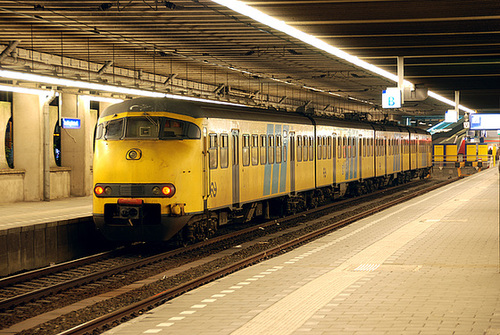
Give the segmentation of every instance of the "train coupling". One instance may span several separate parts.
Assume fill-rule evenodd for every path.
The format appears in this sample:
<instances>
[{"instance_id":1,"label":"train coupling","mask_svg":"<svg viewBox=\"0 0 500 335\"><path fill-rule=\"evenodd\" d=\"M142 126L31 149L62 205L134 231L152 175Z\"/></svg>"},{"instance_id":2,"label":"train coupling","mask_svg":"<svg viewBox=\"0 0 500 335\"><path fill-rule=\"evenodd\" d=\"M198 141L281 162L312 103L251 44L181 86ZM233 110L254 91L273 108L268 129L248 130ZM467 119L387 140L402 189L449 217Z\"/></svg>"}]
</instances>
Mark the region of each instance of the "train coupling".
<instances>
[{"instance_id":1,"label":"train coupling","mask_svg":"<svg viewBox=\"0 0 500 335\"><path fill-rule=\"evenodd\" d=\"M142 219L143 215L142 207L143 207L143 199L118 199L118 212L119 218L127 220L133 226L132 220Z\"/></svg>"}]
</instances>

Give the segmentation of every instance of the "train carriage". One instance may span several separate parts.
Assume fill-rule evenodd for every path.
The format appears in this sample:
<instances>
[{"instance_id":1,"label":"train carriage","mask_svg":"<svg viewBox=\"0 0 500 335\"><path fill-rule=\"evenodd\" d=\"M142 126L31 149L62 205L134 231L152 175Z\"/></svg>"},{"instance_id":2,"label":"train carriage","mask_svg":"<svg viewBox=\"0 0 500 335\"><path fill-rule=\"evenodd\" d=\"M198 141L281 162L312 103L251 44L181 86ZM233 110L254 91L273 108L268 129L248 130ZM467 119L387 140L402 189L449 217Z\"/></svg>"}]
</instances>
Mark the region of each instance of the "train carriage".
<instances>
[{"instance_id":1,"label":"train carriage","mask_svg":"<svg viewBox=\"0 0 500 335\"><path fill-rule=\"evenodd\" d=\"M422 131L322 118L302 114L260 109L240 105L154 98L138 98L108 107L99 118L96 134L94 162L94 188L93 215L97 227L108 239L124 241L144 241L176 239L183 242L203 239L210 235L221 225L231 222L244 222L258 216L265 217L299 211L346 192L361 193L396 180L395 175L409 177L425 175L429 168L428 147L430 137Z\"/></svg>"}]
</instances>

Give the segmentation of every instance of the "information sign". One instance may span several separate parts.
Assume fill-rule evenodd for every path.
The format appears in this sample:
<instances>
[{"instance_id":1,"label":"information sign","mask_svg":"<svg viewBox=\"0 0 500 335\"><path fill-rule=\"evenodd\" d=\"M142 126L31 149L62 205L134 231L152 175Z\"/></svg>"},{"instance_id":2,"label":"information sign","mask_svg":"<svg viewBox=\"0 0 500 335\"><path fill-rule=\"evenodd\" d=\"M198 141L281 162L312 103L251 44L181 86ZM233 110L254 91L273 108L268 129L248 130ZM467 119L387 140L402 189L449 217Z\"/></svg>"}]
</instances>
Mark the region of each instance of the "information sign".
<instances>
[{"instance_id":1,"label":"information sign","mask_svg":"<svg viewBox=\"0 0 500 335\"><path fill-rule=\"evenodd\" d=\"M77 118L61 118L61 124L62 128L69 129L80 129L81 125L81 120Z\"/></svg>"},{"instance_id":2,"label":"information sign","mask_svg":"<svg viewBox=\"0 0 500 335\"><path fill-rule=\"evenodd\" d=\"M500 129L500 114L479 114L475 113L470 115L470 122L471 130L496 130Z\"/></svg>"},{"instance_id":3,"label":"information sign","mask_svg":"<svg viewBox=\"0 0 500 335\"><path fill-rule=\"evenodd\" d=\"M400 108L401 106L401 91L397 88L388 88L382 92L382 107L385 108Z\"/></svg>"}]
</instances>

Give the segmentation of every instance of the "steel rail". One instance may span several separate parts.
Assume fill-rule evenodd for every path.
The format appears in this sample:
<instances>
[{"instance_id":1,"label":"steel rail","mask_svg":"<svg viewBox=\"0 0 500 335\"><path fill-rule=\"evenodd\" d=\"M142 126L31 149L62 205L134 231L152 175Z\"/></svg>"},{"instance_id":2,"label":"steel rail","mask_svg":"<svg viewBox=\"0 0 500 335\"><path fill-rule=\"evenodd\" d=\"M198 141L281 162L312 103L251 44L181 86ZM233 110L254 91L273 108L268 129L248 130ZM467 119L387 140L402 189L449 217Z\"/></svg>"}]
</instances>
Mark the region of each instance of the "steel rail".
<instances>
[{"instance_id":1,"label":"steel rail","mask_svg":"<svg viewBox=\"0 0 500 335\"><path fill-rule=\"evenodd\" d=\"M342 220L334 224L329 225L292 240L253 255L217 270L204 275L198 278L159 293L155 295L92 320L85 323L59 333L58 335L80 335L89 333L113 322L125 319L142 310L147 310L173 298L200 286L270 257L287 249L295 247L346 225L398 204L408 201L416 196L421 195L448 184L458 179L450 179L444 182L425 189L383 204L374 208ZM306 212L317 212L325 209L326 205ZM302 216L305 212L300 213Z\"/></svg>"}]
</instances>

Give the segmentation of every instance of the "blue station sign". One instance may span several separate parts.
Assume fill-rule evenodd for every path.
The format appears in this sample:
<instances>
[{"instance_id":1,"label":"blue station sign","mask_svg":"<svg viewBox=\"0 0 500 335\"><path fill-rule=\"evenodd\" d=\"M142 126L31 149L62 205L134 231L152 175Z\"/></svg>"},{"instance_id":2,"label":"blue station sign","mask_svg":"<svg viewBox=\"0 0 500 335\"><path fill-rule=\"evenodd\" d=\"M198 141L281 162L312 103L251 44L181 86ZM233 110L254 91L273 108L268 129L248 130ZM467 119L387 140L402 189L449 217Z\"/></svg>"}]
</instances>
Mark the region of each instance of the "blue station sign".
<instances>
[{"instance_id":1,"label":"blue station sign","mask_svg":"<svg viewBox=\"0 0 500 335\"><path fill-rule=\"evenodd\" d=\"M61 124L62 128L69 129L80 129L81 125L81 120L77 118L61 118Z\"/></svg>"}]
</instances>

